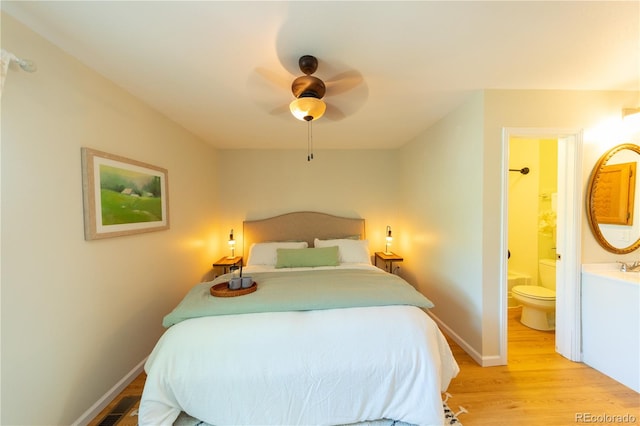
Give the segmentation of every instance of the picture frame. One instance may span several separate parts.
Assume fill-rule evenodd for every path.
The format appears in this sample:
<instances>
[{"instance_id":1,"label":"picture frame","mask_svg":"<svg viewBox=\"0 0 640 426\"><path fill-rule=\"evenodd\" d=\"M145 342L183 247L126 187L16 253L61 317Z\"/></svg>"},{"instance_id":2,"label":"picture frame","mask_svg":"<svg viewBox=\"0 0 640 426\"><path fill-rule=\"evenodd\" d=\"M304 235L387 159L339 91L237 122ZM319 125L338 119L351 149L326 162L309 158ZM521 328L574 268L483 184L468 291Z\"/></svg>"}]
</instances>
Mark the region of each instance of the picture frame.
<instances>
[{"instance_id":1,"label":"picture frame","mask_svg":"<svg viewBox=\"0 0 640 426\"><path fill-rule=\"evenodd\" d=\"M89 148L83 147L81 151L83 183L84 231L85 240L92 240L164 230L169 229L169 210L168 171L163 168L127 158Z\"/></svg>"}]
</instances>

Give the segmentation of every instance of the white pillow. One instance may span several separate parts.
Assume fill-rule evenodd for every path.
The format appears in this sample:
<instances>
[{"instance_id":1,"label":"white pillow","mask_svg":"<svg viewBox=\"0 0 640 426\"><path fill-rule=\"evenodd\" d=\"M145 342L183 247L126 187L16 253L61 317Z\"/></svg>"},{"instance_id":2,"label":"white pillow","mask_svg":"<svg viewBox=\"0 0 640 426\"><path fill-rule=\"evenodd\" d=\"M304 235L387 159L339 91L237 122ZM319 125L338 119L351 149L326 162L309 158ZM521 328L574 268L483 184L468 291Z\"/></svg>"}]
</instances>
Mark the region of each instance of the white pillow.
<instances>
[{"instance_id":1,"label":"white pillow","mask_svg":"<svg viewBox=\"0 0 640 426\"><path fill-rule=\"evenodd\" d=\"M308 246L307 242L269 242L267 243L253 243L250 248L249 254L249 258L246 264L247 266L254 265L266 265L275 266L277 262L277 248L307 248Z\"/></svg>"},{"instance_id":2,"label":"white pillow","mask_svg":"<svg viewBox=\"0 0 640 426\"><path fill-rule=\"evenodd\" d=\"M339 259L341 263L371 263L371 259L368 244L368 240L338 239L326 240L320 240L316 238L314 241L314 247L321 248L325 247L338 246L339 248Z\"/></svg>"}]
</instances>

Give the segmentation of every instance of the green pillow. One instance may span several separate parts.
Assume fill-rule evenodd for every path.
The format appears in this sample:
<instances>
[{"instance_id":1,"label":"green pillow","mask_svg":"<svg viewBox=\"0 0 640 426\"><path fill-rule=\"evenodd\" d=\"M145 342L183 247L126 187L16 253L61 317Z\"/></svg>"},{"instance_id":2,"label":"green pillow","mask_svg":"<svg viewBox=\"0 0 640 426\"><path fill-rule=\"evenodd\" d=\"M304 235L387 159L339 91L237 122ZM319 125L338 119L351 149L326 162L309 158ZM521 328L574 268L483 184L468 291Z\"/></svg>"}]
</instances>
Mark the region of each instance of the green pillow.
<instances>
[{"instance_id":1,"label":"green pillow","mask_svg":"<svg viewBox=\"0 0 640 426\"><path fill-rule=\"evenodd\" d=\"M339 261L338 246L320 248L303 248L297 249L277 248L277 260L275 268L313 267L324 266L339 266Z\"/></svg>"}]
</instances>

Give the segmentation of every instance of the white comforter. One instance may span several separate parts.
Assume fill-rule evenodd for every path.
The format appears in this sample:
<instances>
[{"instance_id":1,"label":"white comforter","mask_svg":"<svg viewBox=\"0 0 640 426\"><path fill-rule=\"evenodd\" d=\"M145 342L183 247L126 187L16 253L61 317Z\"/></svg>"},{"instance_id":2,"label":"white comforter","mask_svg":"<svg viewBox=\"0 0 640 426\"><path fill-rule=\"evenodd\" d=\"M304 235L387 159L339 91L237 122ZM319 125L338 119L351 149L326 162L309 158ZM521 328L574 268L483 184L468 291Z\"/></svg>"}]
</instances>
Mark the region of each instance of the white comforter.
<instances>
[{"instance_id":1,"label":"white comforter","mask_svg":"<svg viewBox=\"0 0 640 426\"><path fill-rule=\"evenodd\" d=\"M411 306L381 306L294 312L274 312L194 318L170 327L154 349L145 366L148 375L139 411L139 425L171 425L182 411L211 425L303 425L346 424L387 418L417 425L443 425L442 393L459 370L446 341L433 321L419 308Z\"/></svg>"}]
</instances>

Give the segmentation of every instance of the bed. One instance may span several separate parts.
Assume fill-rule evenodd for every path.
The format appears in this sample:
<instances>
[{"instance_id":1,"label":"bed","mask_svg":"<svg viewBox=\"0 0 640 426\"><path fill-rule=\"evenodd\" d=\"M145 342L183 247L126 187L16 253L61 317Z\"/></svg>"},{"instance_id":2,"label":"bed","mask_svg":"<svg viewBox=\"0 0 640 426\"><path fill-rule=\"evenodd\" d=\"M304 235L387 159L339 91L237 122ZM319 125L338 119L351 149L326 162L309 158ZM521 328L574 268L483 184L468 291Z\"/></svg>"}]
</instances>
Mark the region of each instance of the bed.
<instances>
[{"instance_id":1,"label":"bed","mask_svg":"<svg viewBox=\"0 0 640 426\"><path fill-rule=\"evenodd\" d=\"M458 372L459 368L444 337L425 311L434 305L405 281L372 265L365 233L364 219L343 218L316 212L295 212L267 219L243 222L244 277L250 276L257 285L255 292L236 297L213 297L211 287L230 280L231 273L194 286L180 303L162 320L166 330L144 365L147 377L139 409L139 425L205 424L216 425L303 425L392 424L443 425L444 418L441 395Z\"/></svg>"}]
</instances>

